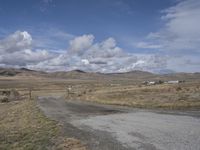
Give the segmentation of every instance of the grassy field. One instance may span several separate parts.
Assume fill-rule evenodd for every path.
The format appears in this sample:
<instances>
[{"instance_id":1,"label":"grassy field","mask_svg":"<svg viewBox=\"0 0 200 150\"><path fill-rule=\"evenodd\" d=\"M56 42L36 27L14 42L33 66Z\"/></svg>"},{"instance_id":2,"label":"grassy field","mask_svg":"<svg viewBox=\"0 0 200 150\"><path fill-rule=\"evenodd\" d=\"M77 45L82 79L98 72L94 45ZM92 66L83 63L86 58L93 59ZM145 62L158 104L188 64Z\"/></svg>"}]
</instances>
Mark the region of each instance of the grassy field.
<instances>
[{"instance_id":1,"label":"grassy field","mask_svg":"<svg viewBox=\"0 0 200 150\"><path fill-rule=\"evenodd\" d=\"M38 109L34 101L30 101L26 100L27 101L20 101L0 104L0 149L5 150L47 150L51 149L56 150L54 149L67 150L85 150L85 147L81 143L81 142L75 139L71 138L67 138L60 136L61 128L57 123L45 117Z\"/></svg>"},{"instance_id":2,"label":"grassy field","mask_svg":"<svg viewBox=\"0 0 200 150\"><path fill-rule=\"evenodd\" d=\"M66 98L66 100L80 100L107 104L122 105L140 108L153 108L176 109L200 109L200 79L195 79L189 80L184 83L174 84L164 84L147 86L140 84L143 80L135 82L135 79L129 80L131 79L126 80L126 78L123 80L105 80L99 81L89 80L67 79L63 79L43 78L45 79L35 78L30 79L28 78L5 77L0 79L1 83L0 88L13 88L19 91L21 95L25 95L25 98L28 98L28 89L31 88L32 90L32 98L36 98L38 95L47 96L62 96ZM71 90L67 91L70 86Z\"/></svg>"},{"instance_id":3,"label":"grassy field","mask_svg":"<svg viewBox=\"0 0 200 150\"><path fill-rule=\"evenodd\" d=\"M102 103L107 104L122 105L140 108L153 108L176 109L199 109L200 107L200 83L198 82L196 83L191 82L187 83L184 83L172 85L173 84L165 84L148 86L140 85L117 85L97 87L96 90L94 87L89 89L85 88L84 88L81 93L81 89L74 93L78 93L80 94L77 94L73 97L73 94L71 99L75 99L74 97L76 97L81 100L86 100L88 101Z\"/></svg>"}]
</instances>

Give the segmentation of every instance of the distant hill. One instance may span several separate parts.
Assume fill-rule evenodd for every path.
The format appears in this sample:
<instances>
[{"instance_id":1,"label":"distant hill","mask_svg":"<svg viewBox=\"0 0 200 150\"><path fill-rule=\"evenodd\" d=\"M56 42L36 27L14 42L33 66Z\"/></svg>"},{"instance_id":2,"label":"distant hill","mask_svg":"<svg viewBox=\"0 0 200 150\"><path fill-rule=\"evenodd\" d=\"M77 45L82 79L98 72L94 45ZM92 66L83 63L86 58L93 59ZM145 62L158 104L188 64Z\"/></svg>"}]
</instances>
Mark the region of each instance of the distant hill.
<instances>
[{"instance_id":1,"label":"distant hill","mask_svg":"<svg viewBox=\"0 0 200 150\"><path fill-rule=\"evenodd\" d=\"M74 70L70 71L62 71L49 73L48 76L51 77L61 78L70 79L96 79L103 78L104 76L104 74L99 73L87 72L80 70Z\"/></svg>"},{"instance_id":2,"label":"distant hill","mask_svg":"<svg viewBox=\"0 0 200 150\"><path fill-rule=\"evenodd\" d=\"M0 76L15 76L20 73L20 70L19 69L9 68L0 68Z\"/></svg>"},{"instance_id":3,"label":"distant hill","mask_svg":"<svg viewBox=\"0 0 200 150\"><path fill-rule=\"evenodd\" d=\"M23 71L32 72L37 72L35 70L31 70L26 68L20 68L19 70Z\"/></svg>"},{"instance_id":4,"label":"distant hill","mask_svg":"<svg viewBox=\"0 0 200 150\"><path fill-rule=\"evenodd\" d=\"M25 68L18 68L20 69L14 68L0 68L0 76L43 76L47 74L47 73L39 71L32 70Z\"/></svg>"},{"instance_id":5,"label":"distant hill","mask_svg":"<svg viewBox=\"0 0 200 150\"><path fill-rule=\"evenodd\" d=\"M107 73L91 72L87 72L80 70L67 71L51 72L50 73L39 71L32 70L25 68L21 68L17 69L13 68L0 68L0 76L25 76L30 77L28 76L37 77L45 77L49 78L66 79L71 79L90 80L99 80L97 81L106 80L125 80L123 79L129 80L140 81L149 80L147 81L154 80L190 80L199 79L200 81L200 73L179 73L159 74L154 74L149 72L136 70L135 71L120 73Z\"/></svg>"}]
</instances>

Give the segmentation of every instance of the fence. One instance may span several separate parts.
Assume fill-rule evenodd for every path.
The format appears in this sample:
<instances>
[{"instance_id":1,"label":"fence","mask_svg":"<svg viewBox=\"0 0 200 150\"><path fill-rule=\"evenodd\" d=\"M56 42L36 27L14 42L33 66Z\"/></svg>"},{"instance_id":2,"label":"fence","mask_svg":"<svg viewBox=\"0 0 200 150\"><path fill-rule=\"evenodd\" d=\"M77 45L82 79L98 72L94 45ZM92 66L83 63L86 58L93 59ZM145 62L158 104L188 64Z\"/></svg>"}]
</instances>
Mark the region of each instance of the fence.
<instances>
[{"instance_id":1,"label":"fence","mask_svg":"<svg viewBox=\"0 0 200 150\"><path fill-rule=\"evenodd\" d=\"M4 92L10 93L10 91L14 90L18 92L19 93L21 98L24 99L30 100L34 99L39 96L62 96L66 98L68 98L72 97L77 94L76 91L73 90L72 86L67 86L69 87L56 89L54 88L49 88L51 89L45 88L47 89L42 88L38 89L40 88L35 89L37 88L11 88L13 89L8 88L4 89L0 89L0 96L1 94L2 93L6 93Z\"/></svg>"}]
</instances>

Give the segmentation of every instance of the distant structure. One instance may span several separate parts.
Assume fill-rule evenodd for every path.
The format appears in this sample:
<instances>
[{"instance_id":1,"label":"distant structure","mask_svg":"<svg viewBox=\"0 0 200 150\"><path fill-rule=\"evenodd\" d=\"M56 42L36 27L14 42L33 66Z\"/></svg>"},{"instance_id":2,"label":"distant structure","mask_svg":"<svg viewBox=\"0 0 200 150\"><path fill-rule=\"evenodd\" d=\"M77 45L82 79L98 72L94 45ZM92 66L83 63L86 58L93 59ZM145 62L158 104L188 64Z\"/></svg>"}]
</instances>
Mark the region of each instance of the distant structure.
<instances>
[{"instance_id":1,"label":"distant structure","mask_svg":"<svg viewBox=\"0 0 200 150\"><path fill-rule=\"evenodd\" d=\"M148 85L155 85L157 83L154 81L150 81L149 80Z\"/></svg>"},{"instance_id":2,"label":"distant structure","mask_svg":"<svg viewBox=\"0 0 200 150\"><path fill-rule=\"evenodd\" d=\"M175 81L168 81L165 83L172 84L178 84L180 82L177 80Z\"/></svg>"},{"instance_id":3,"label":"distant structure","mask_svg":"<svg viewBox=\"0 0 200 150\"><path fill-rule=\"evenodd\" d=\"M176 84L186 82L184 80L182 81L178 80L174 80L166 81L165 82L161 80L157 81L145 81L141 83L144 85L150 85L163 84L163 83L168 84Z\"/></svg>"},{"instance_id":4,"label":"distant structure","mask_svg":"<svg viewBox=\"0 0 200 150\"><path fill-rule=\"evenodd\" d=\"M171 84L176 84L186 82L184 81L176 80L172 81L174 80L170 81L168 81L164 83Z\"/></svg>"},{"instance_id":5,"label":"distant structure","mask_svg":"<svg viewBox=\"0 0 200 150\"><path fill-rule=\"evenodd\" d=\"M155 85L156 83L156 81L145 81L143 82L142 83L142 84L147 85Z\"/></svg>"}]
</instances>

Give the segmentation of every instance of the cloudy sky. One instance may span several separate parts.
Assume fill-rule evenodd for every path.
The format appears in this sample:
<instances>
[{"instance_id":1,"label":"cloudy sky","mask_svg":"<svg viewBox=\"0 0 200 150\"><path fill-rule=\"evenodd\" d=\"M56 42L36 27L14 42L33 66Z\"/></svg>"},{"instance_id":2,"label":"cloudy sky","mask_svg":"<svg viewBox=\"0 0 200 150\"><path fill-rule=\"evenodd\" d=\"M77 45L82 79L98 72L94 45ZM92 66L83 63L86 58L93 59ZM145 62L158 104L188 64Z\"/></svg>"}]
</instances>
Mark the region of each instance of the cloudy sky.
<instances>
[{"instance_id":1,"label":"cloudy sky","mask_svg":"<svg viewBox=\"0 0 200 150\"><path fill-rule=\"evenodd\" d=\"M99 72L125 72L135 70L140 70L149 71L157 73L180 72L200 72L200 0L104 0L11 0L0 0L0 67L24 67L32 69L50 71L71 70L78 69L86 71Z\"/></svg>"}]
</instances>

